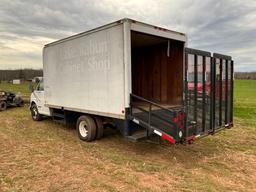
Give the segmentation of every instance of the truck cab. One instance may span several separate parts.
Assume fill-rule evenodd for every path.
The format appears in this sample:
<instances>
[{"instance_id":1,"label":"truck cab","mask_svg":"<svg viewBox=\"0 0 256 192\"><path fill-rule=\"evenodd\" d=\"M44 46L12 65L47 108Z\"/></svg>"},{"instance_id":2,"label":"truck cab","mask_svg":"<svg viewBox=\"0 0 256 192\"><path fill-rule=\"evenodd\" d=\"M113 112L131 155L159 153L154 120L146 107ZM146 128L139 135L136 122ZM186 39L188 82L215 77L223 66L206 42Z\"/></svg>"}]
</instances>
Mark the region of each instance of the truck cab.
<instances>
[{"instance_id":1,"label":"truck cab","mask_svg":"<svg viewBox=\"0 0 256 192\"><path fill-rule=\"evenodd\" d=\"M43 115L50 116L50 111L49 107L45 106L45 100L44 83L43 79L39 81L35 87L35 89L32 89L32 92L30 98L30 107L31 113L33 120L41 120L42 116Z\"/></svg>"}]
</instances>

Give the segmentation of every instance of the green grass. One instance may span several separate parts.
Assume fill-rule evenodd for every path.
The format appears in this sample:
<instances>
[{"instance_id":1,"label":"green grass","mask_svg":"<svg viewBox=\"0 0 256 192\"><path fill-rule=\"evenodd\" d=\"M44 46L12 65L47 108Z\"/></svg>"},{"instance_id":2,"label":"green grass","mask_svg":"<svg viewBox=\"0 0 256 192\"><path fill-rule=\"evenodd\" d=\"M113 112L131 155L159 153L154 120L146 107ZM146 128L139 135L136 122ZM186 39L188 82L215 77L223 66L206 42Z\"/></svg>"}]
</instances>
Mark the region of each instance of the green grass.
<instances>
[{"instance_id":1,"label":"green grass","mask_svg":"<svg viewBox=\"0 0 256 192\"><path fill-rule=\"evenodd\" d=\"M20 92L23 95L21 96L29 97L31 93L29 89L29 85L28 82L23 82L19 85L17 85L10 83L4 82L0 82L0 92L1 90L4 91L8 91L16 93Z\"/></svg>"},{"instance_id":2,"label":"green grass","mask_svg":"<svg viewBox=\"0 0 256 192\"><path fill-rule=\"evenodd\" d=\"M242 120L244 124L254 126L256 127L256 80L236 80L234 86L234 116L241 119Z\"/></svg>"},{"instance_id":3,"label":"green grass","mask_svg":"<svg viewBox=\"0 0 256 192\"><path fill-rule=\"evenodd\" d=\"M32 122L28 107L20 108L11 108L0 114L0 191L249 191L254 191L256 187L255 181L256 177L256 124L255 120L256 98L256 81L236 80L234 92L234 128L224 130L217 134L198 140L193 145L161 145L143 142L134 143L126 141L115 130L107 130L103 139L88 143L79 140L73 128L55 123L49 119L38 122ZM19 85L0 84L0 89L8 89L14 92L20 91L29 94L26 84Z\"/></svg>"}]
</instances>

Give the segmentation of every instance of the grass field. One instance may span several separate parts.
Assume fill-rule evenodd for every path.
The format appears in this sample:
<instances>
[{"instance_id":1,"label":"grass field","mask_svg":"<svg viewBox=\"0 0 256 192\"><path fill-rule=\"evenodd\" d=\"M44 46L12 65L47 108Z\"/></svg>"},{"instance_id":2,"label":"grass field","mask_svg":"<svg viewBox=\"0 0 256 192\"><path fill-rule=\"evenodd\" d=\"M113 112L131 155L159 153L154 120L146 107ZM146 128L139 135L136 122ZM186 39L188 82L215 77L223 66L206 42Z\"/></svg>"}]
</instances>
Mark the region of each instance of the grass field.
<instances>
[{"instance_id":1,"label":"grass field","mask_svg":"<svg viewBox=\"0 0 256 192\"><path fill-rule=\"evenodd\" d=\"M122 138L116 131L108 130L104 138L91 143L81 142L78 138L74 129L48 120L37 122L32 121L30 115L28 107L20 108L12 108L0 114L0 191L256 191L256 92L256 81L239 80L235 82L235 107L234 111L235 119L235 127L197 141L191 145L161 145L143 142L131 143ZM23 88L7 86L14 91L23 91L26 85L22 85ZM0 84L0 89L6 88L5 84ZM24 91L24 95L29 93Z\"/></svg>"},{"instance_id":2,"label":"grass field","mask_svg":"<svg viewBox=\"0 0 256 192\"><path fill-rule=\"evenodd\" d=\"M31 92L29 90L29 86L27 82L23 83L22 83L19 85L14 84L10 83L3 82L1 83L0 81L0 90L9 91L16 93L20 92L23 96L28 97L29 97Z\"/></svg>"}]
</instances>

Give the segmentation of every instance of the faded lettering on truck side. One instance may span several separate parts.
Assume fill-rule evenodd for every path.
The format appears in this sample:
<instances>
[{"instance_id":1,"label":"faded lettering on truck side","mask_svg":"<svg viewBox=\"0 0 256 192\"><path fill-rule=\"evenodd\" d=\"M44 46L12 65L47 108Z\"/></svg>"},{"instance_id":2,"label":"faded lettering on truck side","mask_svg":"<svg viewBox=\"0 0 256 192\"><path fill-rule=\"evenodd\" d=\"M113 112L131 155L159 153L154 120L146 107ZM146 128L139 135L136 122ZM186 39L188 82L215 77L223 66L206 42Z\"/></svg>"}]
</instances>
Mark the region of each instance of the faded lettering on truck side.
<instances>
[{"instance_id":1,"label":"faded lettering on truck side","mask_svg":"<svg viewBox=\"0 0 256 192\"><path fill-rule=\"evenodd\" d=\"M107 71L111 68L110 67L109 46L107 40L102 41L104 40L100 39L98 40L94 39L96 40L83 40L80 42L76 42L81 45L73 46L63 46L58 49L58 56L57 58L59 59L58 64L60 65L58 69L67 71L72 72L96 71Z\"/></svg>"}]
</instances>

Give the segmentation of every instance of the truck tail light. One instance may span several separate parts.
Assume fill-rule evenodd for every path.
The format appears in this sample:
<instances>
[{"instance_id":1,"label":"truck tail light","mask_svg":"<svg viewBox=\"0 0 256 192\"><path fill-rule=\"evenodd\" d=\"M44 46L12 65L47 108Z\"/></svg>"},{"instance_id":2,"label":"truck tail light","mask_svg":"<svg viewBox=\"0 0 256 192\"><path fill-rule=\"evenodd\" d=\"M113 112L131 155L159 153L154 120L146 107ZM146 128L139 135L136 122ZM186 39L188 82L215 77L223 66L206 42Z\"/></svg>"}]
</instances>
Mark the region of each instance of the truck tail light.
<instances>
[{"instance_id":1,"label":"truck tail light","mask_svg":"<svg viewBox=\"0 0 256 192\"><path fill-rule=\"evenodd\" d=\"M178 117L181 122L183 119L183 114L181 112Z\"/></svg>"}]
</instances>

